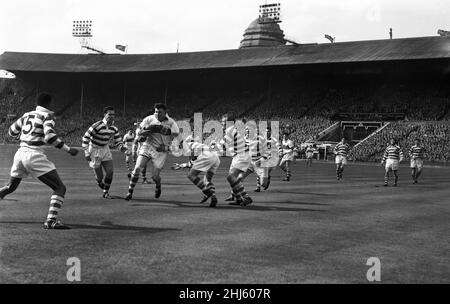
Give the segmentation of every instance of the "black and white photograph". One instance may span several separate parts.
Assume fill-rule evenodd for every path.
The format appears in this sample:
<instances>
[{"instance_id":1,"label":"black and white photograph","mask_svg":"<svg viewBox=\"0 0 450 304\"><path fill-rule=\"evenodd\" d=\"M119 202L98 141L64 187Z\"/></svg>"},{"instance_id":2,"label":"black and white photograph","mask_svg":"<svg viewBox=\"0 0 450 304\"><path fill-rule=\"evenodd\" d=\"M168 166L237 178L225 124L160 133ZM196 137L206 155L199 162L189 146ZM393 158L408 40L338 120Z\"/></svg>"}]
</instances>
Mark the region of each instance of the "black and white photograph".
<instances>
[{"instance_id":1,"label":"black and white photograph","mask_svg":"<svg viewBox=\"0 0 450 304\"><path fill-rule=\"evenodd\" d=\"M245 302L268 303L280 297L275 286L354 284L450 284L450 1L446 0L126 0L2 0L0 4L0 284L147 284L172 286L167 303Z\"/></svg>"}]
</instances>

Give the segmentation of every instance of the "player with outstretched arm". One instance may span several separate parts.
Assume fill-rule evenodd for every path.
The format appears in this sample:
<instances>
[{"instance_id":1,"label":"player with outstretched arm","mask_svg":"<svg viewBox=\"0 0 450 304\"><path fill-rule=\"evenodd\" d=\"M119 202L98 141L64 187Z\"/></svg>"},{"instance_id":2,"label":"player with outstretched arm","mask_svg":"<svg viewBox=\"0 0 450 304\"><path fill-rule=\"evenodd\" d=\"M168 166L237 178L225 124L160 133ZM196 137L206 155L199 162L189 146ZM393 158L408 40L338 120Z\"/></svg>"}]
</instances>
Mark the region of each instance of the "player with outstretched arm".
<instances>
[{"instance_id":1,"label":"player with outstretched arm","mask_svg":"<svg viewBox=\"0 0 450 304\"><path fill-rule=\"evenodd\" d=\"M56 134L54 130L55 126L54 112L49 109L52 101L52 96L46 93L41 93L37 99L37 106L35 110L26 113L13 124L9 127L9 136L20 139L20 147L16 153L10 173L10 179L8 184L0 189L0 199L15 191L19 185L22 179L30 175L38 179L53 190L50 200L50 206L46 220L44 224L44 229L71 229L58 220L58 214L63 205L66 188L59 176L55 166L52 162L48 160L42 146L46 144L50 144L69 153L73 156L77 156L78 150L67 146Z\"/></svg>"}]
</instances>

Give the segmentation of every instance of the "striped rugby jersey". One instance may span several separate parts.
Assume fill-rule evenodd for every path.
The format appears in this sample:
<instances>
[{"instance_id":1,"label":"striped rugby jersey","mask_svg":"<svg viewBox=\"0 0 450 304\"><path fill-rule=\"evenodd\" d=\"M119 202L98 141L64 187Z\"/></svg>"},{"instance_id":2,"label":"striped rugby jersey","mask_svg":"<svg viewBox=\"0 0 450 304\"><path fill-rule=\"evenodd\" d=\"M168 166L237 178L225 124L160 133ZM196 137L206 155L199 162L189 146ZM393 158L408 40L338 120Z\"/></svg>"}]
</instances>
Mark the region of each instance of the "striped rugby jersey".
<instances>
[{"instance_id":1,"label":"striped rugby jersey","mask_svg":"<svg viewBox=\"0 0 450 304\"><path fill-rule=\"evenodd\" d=\"M191 156L199 156L202 152L207 151L209 151L209 146L205 144L200 143L195 141L192 141L188 139L184 141L184 148L187 152L191 152Z\"/></svg>"},{"instance_id":2,"label":"striped rugby jersey","mask_svg":"<svg viewBox=\"0 0 450 304\"><path fill-rule=\"evenodd\" d=\"M410 157L413 159L422 159L424 158L425 148L422 146L418 145L414 145L410 148L409 153Z\"/></svg>"},{"instance_id":3,"label":"striped rugby jersey","mask_svg":"<svg viewBox=\"0 0 450 304\"><path fill-rule=\"evenodd\" d=\"M278 150L278 147L279 143L277 139L273 137L269 137L271 138L267 140L266 139L267 149L271 150L274 149Z\"/></svg>"},{"instance_id":4,"label":"striped rugby jersey","mask_svg":"<svg viewBox=\"0 0 450 304\"><path fill-rule=\"evenodd\" d=\"M10 136L15 137L20 139L20 146L38 149L37 148L46 144L54 145L57 148L69 151L70 149L56 134L54 130L55 123L55 119L52 111L38 105L35 110L26 113L13 124L10 127L8 132Z\"/></svg>"},{"instance_id":5,"label":"striped rugby jersey","mask_svg":"<svg viewBox=\"0 0 450 304\"><path fill-rule=\"evenodd\" d=\"M246 139L246 151L250 154L252 161L256 161L260 159L262 157L266 158L268 157L267 144L266 140L263 136L259 135L254 140Z\"/></svg>"},{"instance_id":6,"label":"striped rugby jersey","mask_svg":"<svg viewBox=\"0 0 450 304\"><path fill-rule=\"evenodd\" d=\"M349 153L351 148L349 144L348 143L342 144L344 143L339 143L335 146L334 150L335 154L339 156L347 157Z\"/></svg>"},{"instance_id":7,"label":"striped rugby jersey","mask_svg":"<svg viewBox=\"0 0 450 304\"><path fill-rule=\"evenodd\" d=\"M122 151L126 150L122 141L121 142L121 137L118 129L115 125L108 126L105 120L102 120L95 123L87 130L82 139L82 147L86 152L90 143L101 147L105 146L109 144L112 139L113 142L112 147L120 149Z\"/></svg>"},{"instance_id":8,"label":"striped rugby jersey","mask_svg":"<svg viewBox=\"0 0 450 304\"><path fill-rule=\"evenodd\" d=\"M245 154L246 147L245 140L243 136L234 126L231 126L226 129L224 138L224 142L226 146L231 153L233 157L239 154L241 155Z\"/></svg>"},{"instance_id":9,"label":"striped rugby jersey","mask_svg":"<svg viewBox=\"0 0 450 304\"><path fill-rule=\"evenodd\" d=\"M266 139L267 155L267 157L278 157L279 153L278 152L279 147L279 143L277 139L271 136L269 140Z\"/></svg>"},{"instance_id":10,"label":"striped rugby jersey","mask_svg":"<svg viewBox=\"0 0 450 304\"><path fill-rule=\"evenodd\" d=\"M404 159L403 154L400 147L397 145L389 145L386 149L383 156L383 162L387 161L385 160L387 159L400 160L400 161Z\"/></svg>"}]
</instances>

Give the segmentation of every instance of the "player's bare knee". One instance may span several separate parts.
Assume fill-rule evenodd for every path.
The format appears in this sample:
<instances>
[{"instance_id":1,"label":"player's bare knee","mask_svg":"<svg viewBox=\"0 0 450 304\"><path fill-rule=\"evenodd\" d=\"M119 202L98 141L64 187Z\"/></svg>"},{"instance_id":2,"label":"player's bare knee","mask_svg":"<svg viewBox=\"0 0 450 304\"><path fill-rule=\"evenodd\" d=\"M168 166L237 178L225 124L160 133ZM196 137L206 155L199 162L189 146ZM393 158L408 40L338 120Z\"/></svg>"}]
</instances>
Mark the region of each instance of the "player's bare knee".
<instances>
[{"instance_id":1,"label":"player's bare knee","mask_svg":"<svg viewBox=\"0 0 450 304\"><path fill-rule=\"evenodd\" d=\"M141 167L136 166L133 171L133 175L139 175L142 169L141 168Z\"/></svg>"}]
</instances>

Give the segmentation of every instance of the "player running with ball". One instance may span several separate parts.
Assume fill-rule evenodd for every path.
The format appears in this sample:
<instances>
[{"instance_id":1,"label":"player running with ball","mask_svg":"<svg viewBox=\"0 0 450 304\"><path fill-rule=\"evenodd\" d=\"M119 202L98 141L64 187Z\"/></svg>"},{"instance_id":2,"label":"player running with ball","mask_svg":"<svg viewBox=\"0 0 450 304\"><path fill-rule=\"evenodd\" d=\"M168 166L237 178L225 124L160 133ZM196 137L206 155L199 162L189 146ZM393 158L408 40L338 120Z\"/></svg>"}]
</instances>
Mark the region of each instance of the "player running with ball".
<instances>
[{"instance_id":1,"label":"player running with ball","mask_svg":"<svg viewBox=\"0 0 450 304\"><path fill-rule=\"evenodd\" d=\"M179 133L179 129L175 121L167 115L167 109L164 103L157 103L154 107L154 114L148 116L144 118L140 125L141 130L137 136L146 138L139 149L135 167L130 180L128 192L125 198L127 201L132 199L134 189L139 179L139 174L145 167L150 160L151 160L153 166L152 173L152 178L155 183L155 198L159 198L161 194L161 179L160 174L166 160L172 140L177 137Z\"/></svg>"}]
</instances>

